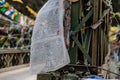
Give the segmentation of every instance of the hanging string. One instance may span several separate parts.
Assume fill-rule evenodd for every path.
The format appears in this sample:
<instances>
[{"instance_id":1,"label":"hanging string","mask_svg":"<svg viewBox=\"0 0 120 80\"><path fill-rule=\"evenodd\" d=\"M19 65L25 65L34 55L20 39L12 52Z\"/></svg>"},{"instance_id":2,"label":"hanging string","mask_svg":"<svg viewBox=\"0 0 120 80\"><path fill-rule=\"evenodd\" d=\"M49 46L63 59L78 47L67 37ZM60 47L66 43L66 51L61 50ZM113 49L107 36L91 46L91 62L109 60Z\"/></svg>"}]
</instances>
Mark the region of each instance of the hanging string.
<instances>
[{"instance_id":1,"label":"hanging string","mask_svg":"<svg viewBox=\"0 0 120 80\"><path fill-rule=\"evenodd\" d=\"M120 25L120 24L117 18L116 19L116 15L115 18L114 16L115 20L117 23L118 24Z\"/></svg>"}]
</instances>

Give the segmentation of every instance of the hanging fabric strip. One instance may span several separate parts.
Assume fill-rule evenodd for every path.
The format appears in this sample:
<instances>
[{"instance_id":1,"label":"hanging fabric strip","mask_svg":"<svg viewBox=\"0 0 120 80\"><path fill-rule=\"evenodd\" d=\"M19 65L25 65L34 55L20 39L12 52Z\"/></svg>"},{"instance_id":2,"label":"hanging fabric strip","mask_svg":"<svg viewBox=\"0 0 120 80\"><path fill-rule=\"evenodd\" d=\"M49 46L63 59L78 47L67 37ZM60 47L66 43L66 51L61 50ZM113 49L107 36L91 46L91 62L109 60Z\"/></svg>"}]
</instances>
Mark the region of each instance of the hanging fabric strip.
<instances>
[{"instance_id":1,"label":"hanging fabric strip","mask_svg":"<svg viewBox=\"0 0 120 80\"><path fill-rule=\"evenodd\" d=\"M7 2L6 2L1 6L0 7L0 12L6 15L8 18L13 20L17 22L21 25L29 25L30 18L26 16L25 16L21 13L17 11L14 7ZM34 21L33 18L32 20ZM22 15L22 16L21 17L21 15ZM25 18L24 19L24 17L25 17ZM25 21L25 22L24 23L24 21ZM34 23L33 22L33 24L34 24Z\"/></svg>"},{"instance_id":2,"label":"hanging fabric strip","mask_svg":"<svg viewBox=\"0 0 120 80\"><path fill-rule=\"evenodd\" d=\"M23 25L24 25L24 18L23 14L21 14L20 19L20 24Z\"/></svg>"},{"instance_id":3,"label":"hanging fabric strip","mask_svg":"<svg viewBox=\"0 0 120 80\"><path fill-rule=\"evenodd\" d=\"M0 9L1 12L4 13L5 13L5 12L9 7L10 5L6 2Z\"/></svg>"},{"instance_id":4,"label":"hanging fabric strip","mask_svg":"<svg viewBox=\"0 0 120 80\"><path fill-rule=\"evenodd\" d=\"M48 1L41 9L38 14L37 19L36 19L34 28L32 38L31 50L30 65L31 72L34 74L50 72L50 71L54 71L66 65L70 62L67 49L66 48L64 38L63 18L64 12L64 7L63 0L48 0Z\"/></svg>"},{"instance_id":5,"label":"hanging fabric strip","mask_svg":"<svg viewBox=\"0 0 120 80\"><path fill-rule=\"evenodd\" d=\"M11 7L7 12L6 10L5 15L9 17L7 18L10 18L11 20L13 13L14 15L14 11L15 11L13 7Z\"/></svg>"},{"instance_id":6,"label":"hanging fabric strip","mask_svg":"<svg viewBox=\"0 0 120 80\"><path fill-rule=\"evenodd\" d=\"M18 11L16 10L15 10L11 18L13 20L15 20L15 16L18 15Z\"/></svg>"},{"instance_id":7,"label":"hanging fabric strip","mask_svg":"<svg viewBox=\"0 0 120 80\"><path fill-rule=\"evenodd\" d=\"M6 0L0 0L0 7L4 5L6 2Z\"/></svg>"}]
</instances>

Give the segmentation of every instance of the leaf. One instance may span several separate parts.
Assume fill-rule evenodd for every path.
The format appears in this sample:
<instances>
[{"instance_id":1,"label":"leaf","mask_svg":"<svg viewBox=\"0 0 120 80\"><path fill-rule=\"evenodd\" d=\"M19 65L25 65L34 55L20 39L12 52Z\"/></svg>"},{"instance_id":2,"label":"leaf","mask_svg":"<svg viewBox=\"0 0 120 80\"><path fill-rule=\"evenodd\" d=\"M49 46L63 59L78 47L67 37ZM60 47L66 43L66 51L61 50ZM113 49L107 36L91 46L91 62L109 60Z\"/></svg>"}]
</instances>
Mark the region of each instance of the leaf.
<instances>
[{"instance_id":1,"label":"leaf","mask_svg":"<svg viewBox=\"0 0 120 80\"><path fill-rule=\"evenodd\" d=\"M120 25L118 23L117 28L119 31L120 29Z\"/></svg>"}]
</instances>

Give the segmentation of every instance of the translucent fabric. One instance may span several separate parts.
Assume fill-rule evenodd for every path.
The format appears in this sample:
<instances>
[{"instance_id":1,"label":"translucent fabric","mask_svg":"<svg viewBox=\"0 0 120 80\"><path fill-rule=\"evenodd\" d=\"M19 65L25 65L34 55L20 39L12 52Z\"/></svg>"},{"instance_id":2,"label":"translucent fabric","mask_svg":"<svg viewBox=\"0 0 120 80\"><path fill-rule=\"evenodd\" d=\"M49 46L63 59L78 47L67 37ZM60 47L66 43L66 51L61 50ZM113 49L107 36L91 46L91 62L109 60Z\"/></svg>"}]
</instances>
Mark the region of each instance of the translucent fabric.
<instances>
[{"instance_id":1,"label":"translucent fabric","mask_svg":"<svg viewBox=\"0 0 120 80\"><path fill-rule=\"evenodd\" d=\"M36 19L35 24L33 31L31 47L31 51L30 64L30 68L32 73L36 74L40 73L44 73L57 70L58 69L66 65L70 62L68 52L65 46L64 35L63 22L64 8L63 4L63 0L48 0L48 1L41 9L38 13L38 15Z\"/></svg>"}]
</instances>

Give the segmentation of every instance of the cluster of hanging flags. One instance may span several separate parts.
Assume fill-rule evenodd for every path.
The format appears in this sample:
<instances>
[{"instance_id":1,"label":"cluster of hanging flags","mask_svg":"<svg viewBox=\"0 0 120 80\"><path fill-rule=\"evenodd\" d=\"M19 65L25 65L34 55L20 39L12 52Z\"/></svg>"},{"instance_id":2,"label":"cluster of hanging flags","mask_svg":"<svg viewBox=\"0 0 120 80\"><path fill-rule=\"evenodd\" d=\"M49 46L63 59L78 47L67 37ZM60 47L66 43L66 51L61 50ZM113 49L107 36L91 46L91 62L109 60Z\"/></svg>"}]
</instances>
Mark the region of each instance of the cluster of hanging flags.
<instances>
[{"instance_id":1,"label":"cluster of hanging flags","mask_svg":"<svg viewBox=\"0 0 120 80\"><path fill-rule=\"evenodd\" d=\"M4 0L1 0L0 3L0 12L4 14L9 18L18 23L21 25L33 25L34 24L34 20L24 15L15 9L14 7Z\"/></svg>"}]
</instances>

